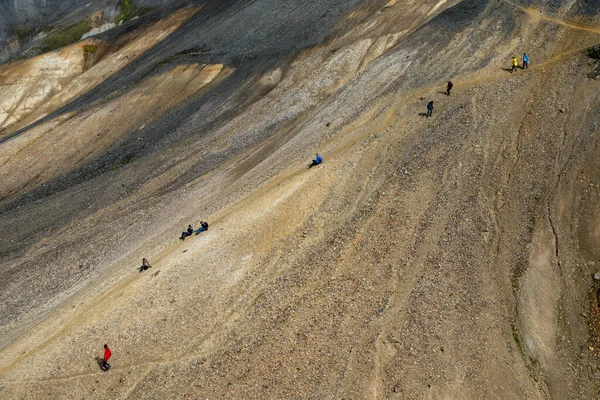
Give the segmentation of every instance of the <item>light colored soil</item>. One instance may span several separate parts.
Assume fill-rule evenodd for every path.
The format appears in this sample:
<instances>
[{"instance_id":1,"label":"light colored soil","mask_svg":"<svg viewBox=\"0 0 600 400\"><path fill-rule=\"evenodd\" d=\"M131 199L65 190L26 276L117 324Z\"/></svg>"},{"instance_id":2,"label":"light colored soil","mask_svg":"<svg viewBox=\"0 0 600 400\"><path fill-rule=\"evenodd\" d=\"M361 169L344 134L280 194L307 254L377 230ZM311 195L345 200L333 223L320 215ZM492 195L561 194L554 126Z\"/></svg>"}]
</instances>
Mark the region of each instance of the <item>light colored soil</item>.
<instances>
[{"instance_id":1,"label":"light colored soil","mask_svg":"<svg viewBox=\"0 0 600 400\"><path fill-rule=\"evenodd\" d=\"M0 349L0 396L8 398L366 398L370 399L459 398L595 398L599 392L596 283L592 278L600 258L600 170L597 163L600 82L592 77L595 62L583 50L600 43L600 24L579 21L566 10L529 8L508 1L466 1L455 3L384 1L377 6L348 8L327 33L313 31L321 44L286 53L275 62L188 55L164 61L151 52L127 71L132 77L117 95L107 96L116 83L93 83L89 103L82 97L25 130L4 132L15 137L0 144L2 151L35 152L37 161L21 165L15 156L4 156L0 228L3 232ZM244 21L272 4L260 1L232 13L208 6L165 41L175 50L204 23L216 30ZM509 73L510 56L527 50L532 58L530 69ZM188 223L195 225L208 219L210 230L182 241L176 239ZM112 369L104 374L96 364L105 342L113 349ZM306 4L291 2L280 16L303 22ZM325 158L321 166L306 168L316 151ZM432 118L422 117L428 100L436 101ZM244 40L269 32L271 19ZM149 258L153 268L137 272L141 257ZM451 78L455 85L451 97L444 94L445 82ZM103 141L93 139L106 127L114 133ZM273 35L274 55L280 43ZM232 42L232 53L244 47Z\"/></svg>"}]
</instances>

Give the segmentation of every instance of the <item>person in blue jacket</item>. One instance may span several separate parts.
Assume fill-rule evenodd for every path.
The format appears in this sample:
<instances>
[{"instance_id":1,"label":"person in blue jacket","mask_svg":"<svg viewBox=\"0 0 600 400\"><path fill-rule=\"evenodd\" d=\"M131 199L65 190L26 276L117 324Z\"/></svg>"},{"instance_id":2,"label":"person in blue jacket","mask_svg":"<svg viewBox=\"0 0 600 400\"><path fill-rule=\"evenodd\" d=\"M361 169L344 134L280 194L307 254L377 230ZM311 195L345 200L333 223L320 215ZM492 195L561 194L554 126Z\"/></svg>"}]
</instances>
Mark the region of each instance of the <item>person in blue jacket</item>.
<instances>
[{"instance_id":1,"label":"person in blue jacket","mask_svg":"<svg viewBox=\"0 0 600 400\"><path fill-rule=\"evenodd\" d=\"M528 54L526 53L524 53L523 56L523 62L522 69L524 69L528 68L529 58Z\"/></svg>"},{"instance_id":2,"label":"person in blue jacket","mask_svg":"<svg viewBox=\"0 0 600 400\"><path fill-rule=\"evenodd\" d=\"M426 117L432 116L432 112L434 107L434 103L433 101L429 101L427 105L427 110Z\"/></svg>"},{"instance_id":3,"label":"person in blue jacket","mask_svg":"<svg viewBox=\"0 0 600 400\"><path fill-rule=\"evenodd\" d=\"M309 166L309 169L313 167L314 166L321 164L323 162L322 157L318 154L316 154L316 157Z\"/></svg>"}]
</instances>

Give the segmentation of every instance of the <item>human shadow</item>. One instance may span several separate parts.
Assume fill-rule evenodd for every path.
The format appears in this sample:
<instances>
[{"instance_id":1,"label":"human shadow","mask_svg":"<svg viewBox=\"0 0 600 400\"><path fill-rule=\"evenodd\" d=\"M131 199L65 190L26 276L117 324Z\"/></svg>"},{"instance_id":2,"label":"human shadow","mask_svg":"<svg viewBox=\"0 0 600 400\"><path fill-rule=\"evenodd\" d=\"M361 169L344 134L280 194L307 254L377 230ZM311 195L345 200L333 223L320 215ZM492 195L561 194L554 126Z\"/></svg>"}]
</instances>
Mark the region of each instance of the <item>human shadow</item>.
<instances>
[{"instance_id":1,"label":"human shadow","mask_svg":"<svg viewBox=\"0 0 600 400\"><path fill-rule=\"evenodd\" d=\"M96 356L95 359L98 364L99 368L103 371L107 371L107 370L104 366L104 361L102 357Z\"/></svg>"},{"instance_id":2,"label":"human shadow","mask_svg":"<svg viewBox=\"0 0 600 400\"><path fill-rule=\"evenodd\" d=\"M422 117L427 117L427 113L424 112L420 112L418 115Z\"/></svg>"},{"instance_id":3,"label":"human shadow","mask_svg":"<svg viewBox=\"0 0 600 400\"><path fill-rule=\"evenodd\" d=\"M512 68L504 67L500 69L503 69L501 70L508 72L512 72Z\"/></svg>"}]
</instances>

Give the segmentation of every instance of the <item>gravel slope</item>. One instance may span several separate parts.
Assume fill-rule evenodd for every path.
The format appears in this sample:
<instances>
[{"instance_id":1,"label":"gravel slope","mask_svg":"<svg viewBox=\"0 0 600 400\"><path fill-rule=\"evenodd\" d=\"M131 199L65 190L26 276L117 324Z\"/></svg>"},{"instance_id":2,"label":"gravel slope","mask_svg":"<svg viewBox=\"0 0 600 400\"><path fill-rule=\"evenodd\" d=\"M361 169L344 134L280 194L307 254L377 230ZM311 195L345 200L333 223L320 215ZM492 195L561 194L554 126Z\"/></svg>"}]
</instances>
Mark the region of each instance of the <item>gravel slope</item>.
<instances>
[{"instance_id":1,"label":"gravel slope","mask_svg":"<svg viewBox=\"0 0 600 400\"><path fill-rule=\"evenodd\" d=\"M45 174L14 174L15 188L0 202L1 253L0 395L9 398L84 398L92 396L123 398L595 398L599 392L597 281L591 279L598 265L600 171L597 164L600 83L594 77L597 62L584 50L600 43L600 25L588 6L469 0L454 3L418 2L269 2L209 2L164 39L100 83L93 82L80 96L55 99L50 113L33 124L4 131L3 151L36 152ZM61 150L47 150L55 137L71 137L77 131L82 139L67 141L74 155L55 162ZM118 37L106 37L108 51L93 67L107 69L119 55ZM210 230L181 242L176 239L187 224L209 220ZM532 57L531 68L510 73L510 57L528 51ZM96 361L105 342L113 349L112 370L99 372ZM150 259L153 268L140 274L136 269L142 256ZM326 163L308 170L308 161L318 151ZM432 118L422 116L430 98L436 104ZM452 96L443 94L447 79L454 80ZM137 38L154 22L141 20ZM0 172L14 170L8 157ZM38 131L38 141L24 140Z\"/></svg>"}]
</instances>

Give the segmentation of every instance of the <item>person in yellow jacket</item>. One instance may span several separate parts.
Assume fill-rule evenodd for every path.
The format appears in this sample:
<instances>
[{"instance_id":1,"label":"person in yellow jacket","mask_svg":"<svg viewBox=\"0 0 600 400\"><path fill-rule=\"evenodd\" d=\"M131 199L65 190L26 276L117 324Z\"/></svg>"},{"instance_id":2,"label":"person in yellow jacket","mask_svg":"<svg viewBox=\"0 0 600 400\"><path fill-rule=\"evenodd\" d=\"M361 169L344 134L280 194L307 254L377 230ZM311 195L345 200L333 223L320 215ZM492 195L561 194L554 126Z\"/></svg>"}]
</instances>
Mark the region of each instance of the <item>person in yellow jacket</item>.
<instances>
[{"instance_id":1,"label":"person in yellow jacket","mask_svg":"<svg viewBox=\"0 0 600 400\"><path fill-rule=\"evenodd\" d=\"M512 57L512 68L511 72L516 71L518 66L518 61L516 57Z\"/></svg>"}]
</instances>

